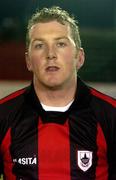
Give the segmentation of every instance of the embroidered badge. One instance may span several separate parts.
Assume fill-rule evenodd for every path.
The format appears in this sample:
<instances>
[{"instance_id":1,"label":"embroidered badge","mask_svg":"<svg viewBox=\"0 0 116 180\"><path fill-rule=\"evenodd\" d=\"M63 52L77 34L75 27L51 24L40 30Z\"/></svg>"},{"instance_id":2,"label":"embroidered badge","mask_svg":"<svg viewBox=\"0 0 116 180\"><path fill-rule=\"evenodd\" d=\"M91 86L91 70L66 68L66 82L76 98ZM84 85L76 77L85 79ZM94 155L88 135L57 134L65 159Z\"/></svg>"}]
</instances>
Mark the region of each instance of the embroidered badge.
<instances>
[{"instance_id":1,"label":"embroidered badge","mask_svg":"<svg viewBox=\"0 0 116 180\"><path fill-rule=\"evenodd\" d=\"M78 166L81 170L85 172L86 171L92 166L92 152L90 151L83 150L79 150L77 153L77 160Z\"/></svg>"}]
</instances>

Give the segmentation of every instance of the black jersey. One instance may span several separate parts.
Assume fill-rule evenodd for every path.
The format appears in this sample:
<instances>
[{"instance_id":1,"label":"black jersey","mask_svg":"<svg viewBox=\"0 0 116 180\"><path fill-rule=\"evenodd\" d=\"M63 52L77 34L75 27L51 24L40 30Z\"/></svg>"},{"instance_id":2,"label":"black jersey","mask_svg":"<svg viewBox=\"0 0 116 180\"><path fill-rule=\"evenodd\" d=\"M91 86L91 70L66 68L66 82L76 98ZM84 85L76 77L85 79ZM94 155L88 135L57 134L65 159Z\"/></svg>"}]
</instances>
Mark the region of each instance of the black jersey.
<instances>
[{"instance_id":1,"label":"black jersey","mask_svg":"<svg viewBox=\"0 0 116 180\"><path fill-rule=\"evenodd\" d=\"M0 171L4 176L6 180L116 180L116 100L93 89L84 84L79 78L77 84L78 89L77 90L74 101L70 107L66 112L48 112L43 109L37 97L32 84L28 87L18 91L4 98L0 102Z\"/></svg>"}]
</instances>

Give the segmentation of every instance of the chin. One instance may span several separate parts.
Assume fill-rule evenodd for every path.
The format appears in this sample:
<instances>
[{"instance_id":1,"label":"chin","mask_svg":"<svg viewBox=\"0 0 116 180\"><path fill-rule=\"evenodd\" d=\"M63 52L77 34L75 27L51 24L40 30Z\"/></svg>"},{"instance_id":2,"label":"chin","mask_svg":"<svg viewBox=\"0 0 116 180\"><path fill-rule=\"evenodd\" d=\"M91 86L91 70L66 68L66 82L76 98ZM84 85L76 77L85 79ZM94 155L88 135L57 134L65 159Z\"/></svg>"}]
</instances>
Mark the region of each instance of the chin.
<instances>
[{"instance_id":1,"label":"chin","mask_svg":"<svg viewBox=\"0 0 116 180\"><path fill-rule=\"evenodd\" d=\"M60 83L55 83L57 82L53 83L49 83L49 85L47 82L46 87L52 90L57 90L62 88L62 84Z\"/></svg>"}]
</instances>

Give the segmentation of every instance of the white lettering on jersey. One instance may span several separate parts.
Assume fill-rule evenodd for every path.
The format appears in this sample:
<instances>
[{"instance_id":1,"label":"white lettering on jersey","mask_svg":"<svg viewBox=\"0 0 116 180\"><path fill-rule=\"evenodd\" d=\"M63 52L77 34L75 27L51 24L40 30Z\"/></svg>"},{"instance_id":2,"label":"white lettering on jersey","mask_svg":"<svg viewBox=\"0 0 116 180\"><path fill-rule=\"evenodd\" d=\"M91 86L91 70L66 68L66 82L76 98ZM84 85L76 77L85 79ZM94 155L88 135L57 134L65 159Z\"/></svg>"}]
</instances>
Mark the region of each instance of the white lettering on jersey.
<instances>
[{"instance_id":1,"label":"white lettering on jersey","mask_svg":"<svg viewBox=\"0 0 116 180\"><path fill-rule=\"evenodd\" d=\"M15 163L18 163L24 165L34 165L35 164L36 166L37 162L37 158L35 157L29 157L27 158L23 158L13 159L14 164Z\"/></svg>"}]
</instances>

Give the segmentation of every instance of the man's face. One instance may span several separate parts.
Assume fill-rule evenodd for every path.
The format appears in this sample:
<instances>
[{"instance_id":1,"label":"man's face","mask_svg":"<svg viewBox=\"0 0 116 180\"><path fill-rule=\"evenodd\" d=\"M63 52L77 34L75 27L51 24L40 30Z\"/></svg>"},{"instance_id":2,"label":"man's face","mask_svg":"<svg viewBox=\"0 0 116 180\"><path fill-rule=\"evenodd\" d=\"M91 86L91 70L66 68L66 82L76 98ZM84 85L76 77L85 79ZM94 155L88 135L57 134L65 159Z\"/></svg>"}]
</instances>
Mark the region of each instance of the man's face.
<instances>
[{"instance_id":1,"label":"man's face","mask_svg":"<svg viewBox=\"0 0 116 180\"><path fill-rule=\"evenodd\" d=\"M52 22L43 23L39 23L33 26L32 27L29 33L30 41L30 43L28 51L26 55L26 60L28 69L33 72L34 81L37 85L49 88L60 88L69 85L67 84L72 84L72 86L76 79L76 73L78 64L80 63L80 50L77 50L73 39L72 39L70 27L67 24L63 25L56 21L50 21Z\"/></svg>"}]
</instances>

